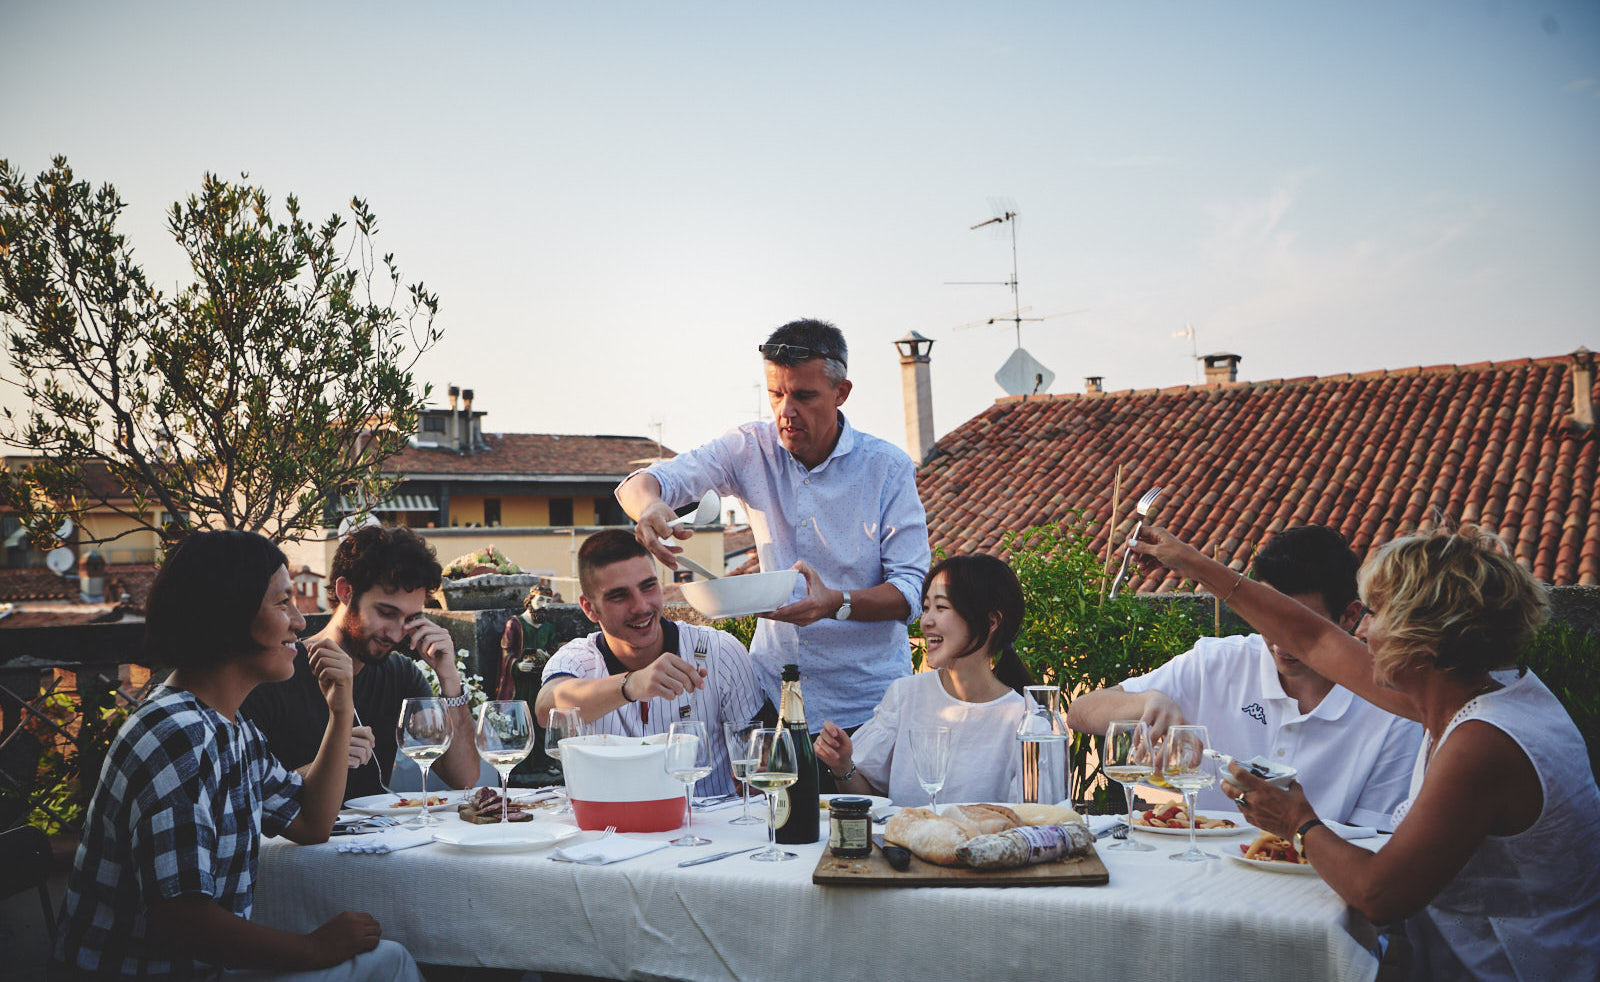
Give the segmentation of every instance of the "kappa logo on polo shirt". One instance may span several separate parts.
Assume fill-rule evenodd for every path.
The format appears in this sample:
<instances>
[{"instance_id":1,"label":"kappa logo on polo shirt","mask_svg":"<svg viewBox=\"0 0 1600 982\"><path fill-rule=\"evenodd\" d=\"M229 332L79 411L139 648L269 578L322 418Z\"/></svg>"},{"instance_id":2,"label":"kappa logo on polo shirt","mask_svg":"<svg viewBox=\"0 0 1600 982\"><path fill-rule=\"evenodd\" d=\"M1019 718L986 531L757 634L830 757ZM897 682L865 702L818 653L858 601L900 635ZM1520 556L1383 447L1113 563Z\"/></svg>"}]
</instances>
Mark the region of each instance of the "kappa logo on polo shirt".
<instances>
[{"instance_id":1,"label":"kappa logo on polo shirt","mask_svg":"<svg viewBox=\"0 0 1600 982\"><path fill-rule=\"evenodd\" d=\"M1257 703L1252 702L1251 704L1241 707L1241 711L1265 726L1266 722L1264 708Z\"/></svg>"}]
</instances>

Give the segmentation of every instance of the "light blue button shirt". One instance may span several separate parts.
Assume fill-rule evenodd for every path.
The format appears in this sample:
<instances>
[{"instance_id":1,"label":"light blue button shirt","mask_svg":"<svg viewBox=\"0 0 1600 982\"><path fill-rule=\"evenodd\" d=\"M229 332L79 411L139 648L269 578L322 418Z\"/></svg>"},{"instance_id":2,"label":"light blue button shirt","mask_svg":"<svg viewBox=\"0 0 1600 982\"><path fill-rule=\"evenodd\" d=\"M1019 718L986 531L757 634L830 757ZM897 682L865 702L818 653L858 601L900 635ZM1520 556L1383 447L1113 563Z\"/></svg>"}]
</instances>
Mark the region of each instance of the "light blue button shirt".
<instances>
[{"instance_id":1,"label":"light blue button shirt","mask_svg":"<svg viewBox=\"0 0 1600 982\"><path fill-rule=\"evenodd\" d=\"M739 498L748 513L763 571L782 570L804 559L831 588L852 592L891 582L905 597L911 613L906 621L861 622L826 619L801 627L761 618L750 648L764 689L777 705L781 665L793 662L800 666L808 726L816 732L827 719L848 728L868 721L891 680L911 674L907 625L920 617L922 584L930 563L925 513L915 485L915 469L906 453L886 441L854 430L840 413L841 434L830 456L810 471L782 446L773 422L747 423L696 449L645 469L660 483L662 499L675 509L698 499L709 489ZM804 597L803 578L792 599Z\"/></svg>"}]
</instances>

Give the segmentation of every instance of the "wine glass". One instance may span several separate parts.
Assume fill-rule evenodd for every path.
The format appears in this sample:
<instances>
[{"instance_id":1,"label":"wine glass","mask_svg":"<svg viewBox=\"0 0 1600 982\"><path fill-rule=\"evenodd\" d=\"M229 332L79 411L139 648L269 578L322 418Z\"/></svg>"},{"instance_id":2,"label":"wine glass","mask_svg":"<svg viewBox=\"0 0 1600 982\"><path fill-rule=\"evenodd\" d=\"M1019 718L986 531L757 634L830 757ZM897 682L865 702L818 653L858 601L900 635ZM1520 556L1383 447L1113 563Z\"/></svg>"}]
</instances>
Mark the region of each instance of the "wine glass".
<instances>
[{"instance_id":1,"label":"wine glass","mask_svg":"<svg viewBox=\"0 0 1600 982\"><path fill-rule=\"evenodd\" d=\"M765 850L752 854L751 859L759 861L785 861L797 858L796 854L779 849L775 841L775 828L778 823L777 803L780 793L787 797L784 790L798 781L798 759L793 740L786 728L760 727L752 731L745 759L750 761L747 777L748 782L766 793L769 813L768 818L769 846Z\"/></svg>"},{"instance_id":2,"label":"wine glass","mask_svg":"<svg viewBox=\"0 0 1600 982\"><path fill-rule=\"evenodd\" d=\"M583 735L584 727L580 710L575 707L553 707L549 712L544 737L544 751L552 759L559 760L561 756L560 742L565 739ZM562 787L557 789L557 793L561 798L561 803L551 814L567 816L573 813L566 789Z\"/></svg>"},{"instance_id":3,"label":"wine glass","mask_svg":"<svg viewBox=\"0 0 1600 982\"><path fill-rule=\"evenodd\" d=\"M443 755L450 746L452 735L443 700L436 697L412 697L403 700L397 727L397 743L400 750L419 765L422 773L422 810L404 827L421 828L441 823L432 818L429 807L428 774L432 763Z\"/></svg>"},{"instance_id":4,"label":"wine glass","mask_svg":"<svg viewBox=\"0 0 1600 982\"><path fill-rule=\"evenodd\" d=\"M1189 847L1185 852L1172 854L1169 858L1177 861L1194 862L1218 858L1198 848L1195 836L1195 802L1198 792L1213 785L1216 778L1214 765L1205 752L1208 748L1207 727L1198 725L1171 726L1167 731L1161 755L1162 773L1169 785L1183 793L1189 820Z\"/></svg>"},{"instance_id":5,"label":"wine glass","mask_svg":"<svg viewBox=\"0 0 1600 982\"><path fill-rule=\"evenodd\" d=\"M761 726L760 722L752 721L747 723L724 722L723 729L733 777L743 791L743 807L741 817L731 820L728 824L743 825L762 823L762 819L749 815L749 787L747 775L751 760L749 756L750 734Z\"/></svg>"},{"instance_id":6,"label":"wine glass","mask_svg":"<svg viewBox=\"0 0 1600 982\"><path fill-rule=\"evenodd\" d=\"M1133 828L1134 800L1133 784L1150 779L1155 764L1146 724L1141 719L1113 720L1108 727L1102 761L1105 774L1122 785L1128 804L1128 827ZM1132 851L1152 851L1153 847L1129 837L1112 843L1108 848L1120 848Z\"/></svg>"},{"instance_id":7,"label":"wine glass","mask_svg":"<svg viewBox=\"0 0 1600 982\"><path fill-rule=\"evenodd\" d=\"M494 700L485 702L480 708L476 731L476 745L481 757L500 774L502 796L501 823L508 822L509 804L509 774L531 753L535 737L531 712L525 700Z\"/></svg>"},{"instance_id":8,"label":"wine glass","mask_svg":"<svg viewBox=\"0 0 1600 982\"><path fill-rule=\"evenodd\" d=\"M698 720L683 720L670 724L664 758L664 766L669 775L684 783L686 816L684 827L685 834L670 841L670 845L690 847L710 844L711 840L695 835L692 829L692 790L695 782L712 772L706 724Z\"/></svg>"},{"instance_id":9,"label":"wine glass","mask_svg":"<svg viewBox=\"0 0 1600 982\"><path fill-rule=\"evenodd\" d=\"M930 809L937 813L936 796L945 783L951 751L951 729L943 726L928 727L912 727L910 734L910 743L914 765L920 785L930 798Z\"/></svg>"}]
</instances>

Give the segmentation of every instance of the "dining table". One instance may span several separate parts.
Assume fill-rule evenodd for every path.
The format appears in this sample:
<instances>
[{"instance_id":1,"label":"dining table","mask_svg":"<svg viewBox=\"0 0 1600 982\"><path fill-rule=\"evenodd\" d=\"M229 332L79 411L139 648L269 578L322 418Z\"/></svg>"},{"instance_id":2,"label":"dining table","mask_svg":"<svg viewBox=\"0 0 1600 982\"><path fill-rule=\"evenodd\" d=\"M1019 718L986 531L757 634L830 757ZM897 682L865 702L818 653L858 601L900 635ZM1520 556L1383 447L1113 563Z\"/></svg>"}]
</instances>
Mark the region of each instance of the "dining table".
<instances>
[{"instance_id":1,"label":"dining table","mask_svg":"<svg viewBox=\"0 0 1600 982\"><path fill-rule=\"evenodd\" d=\"M1102 886L923 887L815 885L811 878L827 842L786 847L798 857L788 862L756 862L747 853L684 868L684 860L765 843L764 825L729 825L738 808L697 813L694 830L713 841L709 846L665 848L606 866L554 860L555 851L603 834L585 831L563 844L515 852L478 853L436 841L383 855L342 853L336 840L306 847L275 838L261 843L253 920L271 927L306 933L345 909L368 912L421 963L520 969L617 979L748 980L913 980L990 977L1064 980L1165 979L1372 981L1378 970L1377 932L1316 876L1262 869L1224 858L1192 864L1167 860L1187 845L1185 838L1134 832L1133 837L1157 848L1145 853L1110 847L1112 837L1096 844L1110 881ZM1219 856L1251 840L1248 834L1200 840ZM666 841L678 833L617 834L631 840Z\"/></svg>"}]
</instances>

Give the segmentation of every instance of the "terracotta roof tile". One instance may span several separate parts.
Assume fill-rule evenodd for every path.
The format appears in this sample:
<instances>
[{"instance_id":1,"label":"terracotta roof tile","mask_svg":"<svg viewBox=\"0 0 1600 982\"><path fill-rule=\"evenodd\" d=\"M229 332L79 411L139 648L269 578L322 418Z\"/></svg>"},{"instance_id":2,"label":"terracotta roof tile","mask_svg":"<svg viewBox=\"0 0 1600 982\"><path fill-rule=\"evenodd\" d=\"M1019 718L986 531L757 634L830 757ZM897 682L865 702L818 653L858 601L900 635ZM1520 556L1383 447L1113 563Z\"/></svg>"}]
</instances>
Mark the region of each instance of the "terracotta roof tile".
<instances>
[{"instance_id":1,"label":"terracotta roof tile","mask_svg":"<svg viewBox=\"0 0 1600 982\"><path fill-rule=\"evenodd\" d=\"M418 477L433 475L514 475L518 477L557 476L599 476L619 479L639 467L640 461L673 456L673 451L661 448L651 439L635 436L534 434L530 433L483 434L489 449L462 455L448 449L410 446L385 464L384 471Z\"/></svg>"},{"instance_id":2,"label":"terracotta roof tile","mask_svg":"<svg viewBox=\"0 0 1600 982\"><path fill-rule=\"evenodd\" d=\"M1513 554L1543 582L1600 584L1600 490L1597 486L1597 437L1571 423L1572 360L1564 356L1460 366L1441 365L1284 380L1076 395L1004 398L942 438L918 477L934 548L952 552L997 549L1002 533L1083 512L1096 526L1095 549L1104 550L1115 466L1123 464L1122 496L1114 525L1119 540L1131 528L1133 503L1145 488L1167 486L1159 517L1178 534L1242 569L1265 538L1286 527L1313 522L1331 525L1347 536L1358 554L1436 521L1477 522L1502 535ZM1135 584L1142 590L1171 590L1179 585L1162 573Z\"/></svg>"}]
</instances>

